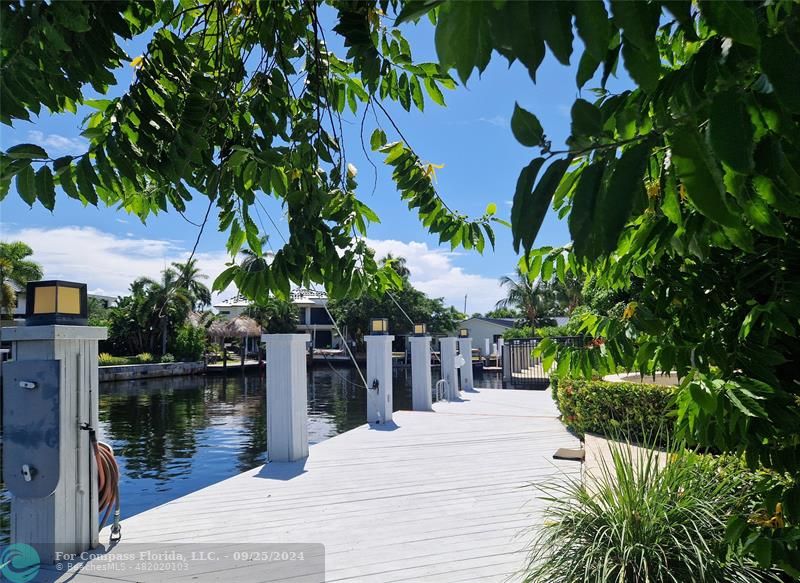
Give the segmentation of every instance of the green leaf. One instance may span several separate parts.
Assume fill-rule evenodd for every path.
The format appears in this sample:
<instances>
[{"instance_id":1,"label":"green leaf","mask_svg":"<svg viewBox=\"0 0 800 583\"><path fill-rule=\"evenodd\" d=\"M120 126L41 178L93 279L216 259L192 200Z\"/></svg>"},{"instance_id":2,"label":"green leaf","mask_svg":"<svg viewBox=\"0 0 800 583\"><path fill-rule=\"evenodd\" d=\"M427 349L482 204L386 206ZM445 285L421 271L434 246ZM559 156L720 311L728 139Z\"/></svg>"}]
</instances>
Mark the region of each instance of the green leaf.
<instances>
[{"instance_id":1,"label":"green leaf","mask_svg":"<svg viewBox=\"0 0 800 583\"><path fill-rule=\"evenodd\" d=\"M442 92L438 86L435 80L427 77L424 81L425 87L431 99L436 103L441 106L445 105L444 97Z\"/></svg>"},{"instance_id":2,"label":"green leaf","mask_svg":"<svg viewBox=\"0 0 800 583\"><path fill-rule=\"evenodd\" d=\"M521 233L523 229L522 221L523 217L523 210L526 205L525 200L531 193L539 171L545 160L546 159L540 157L533 160L522 170L517 180L515 193L512 205L511 216L511 221L513 237L513 243L515 252L519 252L519 248L522 237Z\"/></svg>"},{"instance_id":3,"label":"green leaf","mask_svg":"<svg viewBox=\"0 0 800 583\"><path fill-rule=\"evenodd\" d=\"M691 0L661 0L661 4L674 16L682 28L687 39L693 41L697 39L694 29L694 20L691 13L692 5Z\"/></svg>"},{"instance_id":4,"label":"green leaf","mask_svg":"<svg viewBox=\"0 0 800 583\"><path fill-rule=\"evenodd\" d=\"M386 144L387 139L386 135L384 131L378 128L373 131L370 138L370 145L372 150L377 151L381 147Z\"/></svg>"},{"instance_id":5,"label":"green leaf","mask_svg":"<svg viewBox=\"0 0 800 583\"><path fill-rule=\"evenodd\" d=\"M212 284L212 291L220 292L225 290L235 277L240 269L238 265L232 265L219 274Z\"/></svg>"},{"instance_id":6,"label":"green leaf","mask_svg":"<svg viewBox=\"0 0 800 583\"><path fill-rule=\"evenodd\" d=\"M79 192L84 199L91 204L96 206L98 202L98 198L94 186L98 182L97 177L93 169L88 155L84 155L78 163L76 169L76 177Z\"/></svg>"},{"instance_id":7,"label":"green leaf","mask_svg":"<svg viewBox=\"0 0 800 583\"><path fill-rule=\"evenodd\" d=\"M595 74L599 66L601 61L596 60L588 51L584 51L579 62L578 70L576 76L576 83L579 89L583 87Z\"/></svg>"},{"instance_id":8,"label":"green leaf","mask_svg":"<svg viewBox=\"0 0 800 583\"><path fill-rule=\"evenodd\" d=\"M65 156L54 161L53 166L58 183L68 196L75 199L80 199L80 194L77 189L74 180L72 162L73 158L69 156Z\"/></svg>"},{"instance_id":9,"label":"green leaf","mask_svg":"<svg viewBox=\"0 0 800 583\"><path fill-rule=\"evenodd\" d=\"M789 110L795 113L800 112L800 47L797 42L797 35L792 43L786 30L779 34L765 39L761 52L760 63L774 89L776 96Z\"/></svg>"},{"instance_id":10,"label":"green leaf","mask_svg":"<svg viewBox=\"0 0 800 583\"><path fill-rule=\"evenodd\" d=\"M555 191L571 162L568 158L553 161L545 171L532 193L524 194L521 198L517 224L515 225L512 217L512 226L516 240L518 232L525 252L530 251L538 233ZM514 206L517 206L517 198L515 194Z\"/></svg>"},{"instance_id":11,"label":"green leaf","mask_svg":"<svg viewBox=\"0 0 800 583\"><path fill-rule=\"evenodd\" d=\"M635 82L639 84L645 91L650 92L654 91L659 81L661 68L661 60L657 47L654 43L646 48L640 48L630 41L627 37L623 35L622 54L625 67Z\"/></svg>"},{"instance_id":12,"label":"green leaf","mask_svg":"<svg viewBox=\"0 0 800 583\"><path fill-rule=\"evenodd\" d=\"M575 245L575 250L578 255L586 255L589 247L595 225L594 223L595 205L606 165L605 160L597 160L583 170L573 195L572 209L568 219L569 230Z\"/></svg>"},{"instance_id":13,"label":"green leaf","mask_svg":"<svg viewBox=\"0 0 800 583\"><path fill-rule=\"evenodd\" d=\"M490 216L496 214L497 210L497 204L492 202L492 203L487 204L485 214Z\"/></svg>"},{"instance_id":14,"label":"green leaf","mask_svg":"<svg viewBox=\"0 0 800 583\"><path fill-rule=\"evenodd\" d=\"M13 146L6 151L6 155L10 158L15 159L47 159L48 155L46 151L37 145L31 144L19 144L14 146Z\"/></svg>"},{"instance_id":15,"label":"green leaf","mask_svg":"<svg viewBox=\"0 0 800 583\"><path fill-rule=\"evenodd\" d=\"M772 211L766 201L750 189L745 188L738 199L744 213L755 229L765 235L773 237L784 238L786 234L783 224Z\"/></svg>"},{"instance_id":16,"label":"green leaf","mask_svg":"<svg viewBox=\"0 0 800 583\"><path fill-rule=\"evenodd\" d=\"M672 153L672 161L677 175L684 185L687 197L700 213L722 225L735 228L742 223L728 208L721 172L709 152L705 142L695 128L686 126L676 126L669 140Z\"/></svg>"},{"instance_id":17,"label":"green leaf","mask_svg":"<svg viewBox=\"0 0 800 583\"><path fill-rule=\"evenodd\" d=\"M656 47L656 36L661 10L659 5L655 3L621 0L612 0L611 5L614 21L623 31L624 37L628 39L638 48L651 52L651 47Z\"/></svg>"},{"instance_id":18,"label":"green leaf","mask_svg":"<svg viewBox=\"0 0 800 583\"><path fill-rule=\"evenodd\" d=\"M569 65L572 52L573 37L570 6L569 2L561 2L550 1L537 3L533 13L537 20L536 28L558 61L565 65Z\"/></svg>"},{"instance_id":19,"label":"green leaf","mask_svg":"<svg viewBox=\"0 0 800 583\"><path fill-rule=\"evenodd\" d=\"M756 48L761 44L758 32L758 26L755 13L745 2L735 1L699 0L701 14L712 27L723 36L729 37L740 43Z\"/></svg>"},{"instance_id":20,"label":"green leaf","mask_svg":"<svg viewBox=\"0 0 800 583\"><path fill-rule=\"evenodd\" d=\"M411 76L410 80L410 84L411 96L413 101L416 106L420 111L424 111L424 99L420 83L416 76Z\"/></svg>"},{"instance_id":21,"label":"green leaf","mask_svg":"<svg viewBox=\"0 0 800 583\"><path fill-rule=\"evenodd\" d=\"M19 195L29 206L33 206L36 199L35 176L33 169L29 164L16 175L16 187Z\"/></svg>"},{"instance_id":22,"label":"green leaf","mask_svg":"<svg viewBox=\"0 0 800 583\"><path fill-rule=\"evenodd\" d=\"M605 59L612 33L608 15L602 0L580 0L574 3L575 21L578 34L585 43L586 51L594 60L598 64Z\"/></svg>"},{"instance_id":23,"label":"green leaf","mask_svg":"<svg viewBox=\"0 0 800 583\"><path fill-rule=\"evenodd\" d=\"M734 170L747 175L753 170L754 130L748 112L740 94L734 91L725 91L715 95L712 101L710 117L710 127L709 136L712 147L719 158Z\"/></svg>"},{"instance_id":24,"label":"green leaf","mask_svg":"<svg viewBox=\"0 0 800 583\"><path fill-rule=\"evenodd\" d=\"M445 0L409 0L404 3L402 8L395 21L395 25L405 22L414 21L427 13L443 2Z\"/></svg>"},{"instance_id":25,"label":"green leaf","mask_svg":"<svg viewBox=\"0 0 800 583\"><path fill-rule=\"evenodd\" d=\"M717 405L717 401L715 395L710 392L705 386L698 382L693 382L689 384L689 392L692 399L695 402L705 411L712 414L716 411Z\"/></svg>"},{"instance_id":26,"label":"green leaf","mask_svg":"<svg viewBox=\"0 0 800 583\"><path fill-rule=\"evenodd\" d=\"M42 205L49 210L53 210L55 202L55 188L52 174L50 168L44 164L36 173L35 180L37 196Z\"/></svg>"},{"instance_id":27,"label":"green leaf","mask_svg":"<svg viewBox=\"0 0 800 583\"><path fill-rule=\"evenodd\" d=\"M522 144L529 147L543 146L545 142L543 129L537 117L533 114L520 107L516 102L511 121L511 127L514 137Z\"/></svg>"},{"instance_id":28,"label":"green leaf","mask_svg":"<svg viewBox=\"0 0 800 583\"><path fill-rule=\"evenodd\" d=\"M650 153L650 145L645 142L627 148L615 165L608 186L600 191L597 200L593 227L597 230L599 236L597 240L601 249L607 252L612 251L616 246L618 238L634 207L636 198L645 196L643 179Z\"/></svg>"},{"instance_id":29,"label":"green leaf","mask_svg":"<svg viewBox=\"0 0 800 583\"><path fill-rule=\"evenodd\" d=\"M544 58L546 49L537 27L535 16L538 9L536 4L528 2L506 2L492 13L491 28L495 48L512 62L516 57L527 69L530 77L535 83L537 70Z\"/></svg>"},{"instance_id":30,"label":"green leaf","mask_svg":"<svg viewBox=\"0 0 800 583\"><path fill-rule=\"evenodd\" d=\"M574 103L571 109L571 114L572 120L571 125L571 129L573 136L595 136L601 133L602 129L602 114L599 108L585 100L581 99L577 99Z\"/></svg>"},{"instance_id":31,"label":"green leaf","mask_svg":"<svg viewBox=\"0 0 800 583\"><path fill-rule=\"evenodd\" d=\"M441 64L446 68L455 67L462 82L466 83L473 69L477 67L480 73L488 66L491 55L492 47L489 23L489 11L493 9L490 4L482 2L445 3L439 10L439 18L435 33L436 50Z\"/></svg>"}]
</instances>

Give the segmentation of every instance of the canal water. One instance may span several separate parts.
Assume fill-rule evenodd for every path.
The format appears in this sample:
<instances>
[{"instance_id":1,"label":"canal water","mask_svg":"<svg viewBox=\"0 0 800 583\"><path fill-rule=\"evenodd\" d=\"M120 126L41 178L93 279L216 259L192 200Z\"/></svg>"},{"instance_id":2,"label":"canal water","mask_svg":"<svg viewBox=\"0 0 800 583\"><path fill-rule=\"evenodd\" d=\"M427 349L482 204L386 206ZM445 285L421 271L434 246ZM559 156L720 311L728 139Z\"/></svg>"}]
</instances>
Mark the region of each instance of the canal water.
<instances>
[{"instance_id":1,"label":"canal water","mask_svg":"<svg viewBox=\"0 0 800 583\"><path fill-rule=\"evenodd\" d=\"M122 518L129 517L265 463L266 449L265 380L259 373L235 374L227 376L199 376L106 383L100 384L99 423L98 438L113 446L121 470L120 492ZM360 425L366 422L366 393L354 368L324 366L310 369L308 375L309 442L317 443ZM411 408L410 369L399 368L394 370L393 399L395 410ZM6 491L0 487L0 544L8 540L8 508ZM499 388L502 384L499 375L476 372L475 381L476 386ZM438 369L434 368L434 384L438 379Z\"/></svg>"}]
</instances>

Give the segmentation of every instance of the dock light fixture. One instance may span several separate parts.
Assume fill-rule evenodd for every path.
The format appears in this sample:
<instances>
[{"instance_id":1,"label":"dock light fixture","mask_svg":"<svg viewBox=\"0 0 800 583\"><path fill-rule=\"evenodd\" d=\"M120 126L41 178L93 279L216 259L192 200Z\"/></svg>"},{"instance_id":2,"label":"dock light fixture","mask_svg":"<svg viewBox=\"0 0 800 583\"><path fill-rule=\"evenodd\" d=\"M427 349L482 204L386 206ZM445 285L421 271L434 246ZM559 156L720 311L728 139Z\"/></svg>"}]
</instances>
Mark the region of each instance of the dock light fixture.
<instances>
[{"instance_id":1,"label":"dock light fixture","mask_svg":"<svg viewBox=\"0 0 800 583\"><path fill-rule=\"evenodd\" d=\"M427 332L427 325L424 323L416 323L418 324L414 324L414 336L425 336Z\"/></svg>"},{"instance_id":2,"label":"dock light fixture","mask_svg":"<svg viewBox=\"0 0 800 583\"><path fill-rule=\"evenodd\" d=\"M459 337L464 338L468 338L469 336L469 329L465 328L461 328L460 330L459 328Z\"/></svg>"},{"instance_id":3,"label":"dock light fixture","mask_svg":"<svg viewBox=\"0 0 800 583\"><path fill-rule=\"evenodd\" d=\"M370 334L375 335L384 335L388 334L388 318L374 318L370 320Z\"/></svg>"},{"instance_id":4,"label":"dock light fixture","mask_svg":"<svg viewBox=\"0 0 800 583\"><path fill-rule=\"evenodd\" d=\"M88 307L87 284L57 280L28 282L26 290L26 308L25 321L27 326L52 325L76 325L83 326L88 324Z\"/></svg>"}]
</instances>

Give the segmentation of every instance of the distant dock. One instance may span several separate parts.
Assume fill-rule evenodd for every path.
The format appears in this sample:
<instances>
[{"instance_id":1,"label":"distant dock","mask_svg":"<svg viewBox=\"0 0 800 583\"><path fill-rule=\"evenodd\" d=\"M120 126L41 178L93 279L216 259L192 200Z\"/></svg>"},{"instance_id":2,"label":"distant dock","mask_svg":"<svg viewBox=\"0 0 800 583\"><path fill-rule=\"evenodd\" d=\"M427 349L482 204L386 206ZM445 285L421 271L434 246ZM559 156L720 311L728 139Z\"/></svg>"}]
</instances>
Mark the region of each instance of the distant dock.
<instances>
[{"instance_id":1,"label":"distant dock","mask_svg":"<svg viewBox=\"0 0 800 583\"><path fill-rule=\"evenodd\" d=\"M255 543L320 543L324 546L325 582L498 582L519 580L532 530L542 523L541 494L533 485L579 476L580 464L551 459L558 447L578 447L578 442L560 423L549 391L481 389L462 393L462 402L436 402L433 412L396 411L392 425L362 426L312 446L308 459L293 463L269 463L123 521L122 540L111 552L118 553L147 548L157 552L179 542L220 549ZM205 562L192 565L189 571L165 574L128 571L91 572L92 562L64 573L51 568L41 573L49 581L100 583L104 581L289 581L296 583L321 579L297 574L281 576L262 563L255 561L235 567ZM100 541L107 542L109 531L104 529Z\"/></svg>"}]
</instances>

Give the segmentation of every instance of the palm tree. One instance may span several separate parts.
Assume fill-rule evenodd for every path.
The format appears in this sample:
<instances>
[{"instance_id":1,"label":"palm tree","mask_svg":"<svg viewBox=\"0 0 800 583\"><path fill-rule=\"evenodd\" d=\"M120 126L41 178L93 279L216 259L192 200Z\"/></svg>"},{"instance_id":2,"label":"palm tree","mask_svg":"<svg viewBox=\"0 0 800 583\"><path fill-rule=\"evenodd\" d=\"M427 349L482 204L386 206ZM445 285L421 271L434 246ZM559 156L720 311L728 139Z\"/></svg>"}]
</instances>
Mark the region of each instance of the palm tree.
<instances>
[{"instance_id":1,"label":"palm tree","mask_svg":"<svg viewBox=\"0 0 800 583\"><path fill-rule=\"evenodd\" d=\"M380 260L381 265L389 264L396 273L403 279L407 279L410 275L410 271L407 266L407 262L406 258L399 256L395 257L390 251L385 257Z\"/></svg>"},{"instance_id":2,"label":"palm tree","mask_svg":"<svg viewBox=\"0 0 800 583\"><path fill-rule=\"evenodd\" d=\"M144 300L141 305L141 315L144 321L155 322L160 329L161 345L161 354L166 355L169 327L170 322L177 325L184 322L193 308L193 299L190 293L182 285L178 273L171 269L167 269L162 272L162 281L157 281L147 278L140 278L132 285L144 290Z\"/></svg>"},{"instance_id":3,"label":"palm tree","mask_svg":"<svg viewBox=\"0 0 800 583\"><path fill-rule=\"evenodd\" d=\"M506 297L496 303L496 308L516 308L524 315L529 325L535 326L538 319L548 315L552 312L554 305L552 294L547 285L542 284L541 280L531 281L517 266L516 273L516 279L508 276L503 276L500 280L500 285L506 289Z\"/></svg>"},{"instance_id":4,"label":"palm tree","mask_svg":"<svg viewBox=\"0 0 800 583\"><path fill-rule=\"evenodd\" d=\"M289 300L282 300L273 297L269 297L264 301L256 302L244 311L246 315L254 319L259 323L266 333L273 334L295 332L298 318L298 308Z\"/></svg>"},{"instance_id":5,"label":"palm tree","mask_svg":"<svg viewBox=\"0 0 800 583\"><path fill-rule=\"evenodd\" d=\"M265 270L271 262L274 255L272 251L263 252L260 256L249 248L242 248L240 251L242 258L240 265L241 270L249 272ZM268 236L262 236L260 239L262 249L267 246Z\"/></svg>"},{"instance_id":6,"label":"palm tree","mask_svg":"<svg viewBox=\"0 0 800 583\"><path fill-rule=\"evenodd\" d=\"M199 310L211 304L211 293L207 286L201 282L209 277L203 274L197 266L197 259L193 258L184 263L174 262L171 264L177 271L179 275L179 285L186 290L192 299L193 308Z\"/></svg>"},{"instance_id":7,"label":"palm tree","mask_svg":"<svg viewBox=\"0 0 800 583\"><path fill-rule=\"evenodd\" d=\"M565 311L567 315L571 314L575 308L581 304L583 299L582 295L583 285L583 281L576 277L572 276L568 276L563 283L558 279L554 279L548 286L556 303Z\"/></svg>"},{"instance_id":8,"label":"palm tree","mask_svg":"<svg viewBox=\"0 0 800 583\"><path fill-rule=\"evenodd\" d=\"M0 242L0 306L5 314L12 317L16 306L17 289L24 289L28 282L42 279L43 271L40 265L25 258L33 254L31 247L20 241L14 242Z\"/></svg>"}]
</instances>

